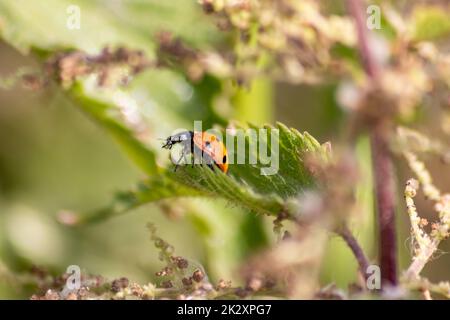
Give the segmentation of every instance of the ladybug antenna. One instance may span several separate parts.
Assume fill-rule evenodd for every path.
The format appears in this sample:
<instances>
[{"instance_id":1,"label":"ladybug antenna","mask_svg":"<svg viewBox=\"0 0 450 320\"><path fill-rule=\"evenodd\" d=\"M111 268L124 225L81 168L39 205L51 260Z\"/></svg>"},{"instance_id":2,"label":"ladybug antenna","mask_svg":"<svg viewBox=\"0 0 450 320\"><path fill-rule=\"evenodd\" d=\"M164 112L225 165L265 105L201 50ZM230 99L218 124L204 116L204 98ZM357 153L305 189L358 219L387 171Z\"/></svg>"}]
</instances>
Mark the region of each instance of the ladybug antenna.
<instances>
[{"instance_id":1,"label":"ladybug antenna","mask_svg":"<svg viewBox=\"0 0 450 320\"><path fill-rule=\"evenodd\" d=\"M161 138L158 138L158 140L160 140L164 141L163 146L162 144L162 148L169 149L171 149L173 145L172 141L170 139L170 137L165 139Z\"/></svg>"}]
</instances>

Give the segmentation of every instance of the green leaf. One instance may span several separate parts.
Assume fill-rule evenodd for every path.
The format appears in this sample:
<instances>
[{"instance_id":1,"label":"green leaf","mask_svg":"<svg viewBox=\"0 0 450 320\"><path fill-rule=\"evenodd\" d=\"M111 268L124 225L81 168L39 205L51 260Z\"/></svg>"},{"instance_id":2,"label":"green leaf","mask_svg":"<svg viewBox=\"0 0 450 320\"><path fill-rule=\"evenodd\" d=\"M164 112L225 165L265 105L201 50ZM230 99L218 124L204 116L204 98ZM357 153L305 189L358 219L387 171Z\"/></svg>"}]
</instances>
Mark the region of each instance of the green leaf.
<instances>
[{"instance_id":1,"label":"green leaf","mask_svg":"<svg viewBox=\"0 0 450 320\"><path fill-rule=\"evenodd\" d=\"M284 210L286 200L297 196L306 189L314 187L314 179L305 166L303 161L309 152L322 152L321 145L311 136L307 133L301 134L297 130L288 128L279 122L276 127L266 126L262 128L254 127L249 128L254 130L267 129L267 137L262 139L260 134L259 142L267 143L269 149L276 150L271 145L269 137L273 134L278 133L279 150L278 155L278 168L273 175L264 175L263 171L270 165L262 165L259 156L255 155L258 164L230 164L228 175L218 170L211 170L206 167L199 167L191 168L187 166L183 167L173 175L174 179L204 193L205 195L224 198L235 204L240 205L258 213L270 215L275 215ZM256 143L246 134L247 150L250 142ZM230 160L233 156L233 150L228 150Z\"/></svg>"},{"instance_id":2,"label":"green leaf","mask_svg":"<svg viewBox=\"0 0 450 320\"><path fill-rule=\"evenodd\" d=\"M144 50L148 55L153 55L155 46L151 39L156 32L162 29L171 31L182 36L193 43L204 43L205 36L212 40L215 33L204 17L199 7L194 1L174 0L164 2L156 0L140 1L125 1L77 0L52 0L40 1L18 0L13 1L5 0L0 0L0 34L3 39L25 54L32 48L52 50L59 48L74 48L93 53L97 52L107 45L112 46L123 45ZM80 7L80 29L68 29L67 23L72 11L67 11L72 4Z\"/></svg>"},{"instance_id":3,"label":"green leaf","mask_svg":"<svg viewBox=\"0 0 450 320\"><path fill-rule=\"evenodd\" d=\"M193 196L202 195L198 191L182 185L175 182L171 179L163 175L158 175L138 184L136 188L132 190L117 192L111 204L98 210L80 215L74 215L70 220L70 225L78 225L102 221L113 216L124 213L141 205L147 203L168 198L180 196Z\"/></svg>"},{"instance_id":4,"label":"green leaf","mask_svg":"<svg viewBox=\"0 0 450 320\"><path fill-rule=\"evenodd\" d=\"M77 105L108 131L124 149L131 159L145 172L149 175L155 175L157 172L156 161L154 152L135 136L135 132L124 124L118 116L119 111L116 106L90 96L86 94L85 89L81 82L77 82L69 91L69 95Z\"/></svg>"},{"instance_id":5,"label":"green leaf","mask_svg":"<svg viewBox=\"0 0 450 320\"><path fill-rule=\"evenodd\" d=\"M212 170L207 167L183 168L176 172L177 176L173 176L180 184L184 184L189 186L196 190L200 191L204 196L213 197L221 197L228 200L232 203L238 204L256 212L270 215L281 212L283 208L283 199L275 193L267 194L257 193L250 185L246 185L243 179L240 183L234 178L223 173L219 170L215 169Z\"/></svg>"},{"instance_id":6,"label":"green leaf","mask_svg":"<svg viewBox=\"0 0 450 320\"><path fill-rule=\"evenodd\" d=\"M123 194L115 199L114 204L105 209L89 214L89 218L81 218L79 222L97 221L96 215L104 218L122 213L137 206L169 197L192 196L198 196L225 199L231 204L245 208L256 213L275 216L283 211L292 215L297 214L289 208L295 207L287 204L297 200L299 195L307 189L315 187L314 179L305 166L304 161L310 152L327 157L325 149L311 136L307 133L301 134L297 130L288 128L279 122L276 127L264 126L271 135L278 131L279 143L279 169L274 175L263 175L261 170L265 167L259 161L255 164L238 164L230 165L227 175L216 168L212 170L206 166L197 165L193 167L189 165L180 167L175 173L171 168L141 184L138 190L128 192L124 202ZM118 201L121 206L115 206ZM273 149L269 142L269 147Z\"/></svg>"}]
</instances>

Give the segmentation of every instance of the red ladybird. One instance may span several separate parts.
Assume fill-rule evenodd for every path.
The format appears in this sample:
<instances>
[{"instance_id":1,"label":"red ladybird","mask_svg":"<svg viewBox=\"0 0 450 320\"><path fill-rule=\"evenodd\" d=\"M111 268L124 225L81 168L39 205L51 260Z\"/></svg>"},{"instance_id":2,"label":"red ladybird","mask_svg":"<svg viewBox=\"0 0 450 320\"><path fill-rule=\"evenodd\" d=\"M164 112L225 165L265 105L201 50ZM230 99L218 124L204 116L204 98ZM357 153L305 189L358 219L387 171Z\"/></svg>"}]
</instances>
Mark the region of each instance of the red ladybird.
<instances>
[{"instance_id":1,"label":"red ladybird","mask_svg":"<svg viewBox=\"0 0 450 320\"><path fill-rule=\"evenodd\" d=\"M168 137L165 143L162 147L167 149L171 149L173 145L180 143L184 146L182 152L180 159L176 162L175 171L183 158L185 159L186 155L189 154L193 155L192 160L192 165L194 165L195 158L200 159L202 164L205 163L212 169L214 164L224 173L228 172L227 151L225 145L213 134L205 132L201 132L185 131Z\"/></svg>"}]
</instances>

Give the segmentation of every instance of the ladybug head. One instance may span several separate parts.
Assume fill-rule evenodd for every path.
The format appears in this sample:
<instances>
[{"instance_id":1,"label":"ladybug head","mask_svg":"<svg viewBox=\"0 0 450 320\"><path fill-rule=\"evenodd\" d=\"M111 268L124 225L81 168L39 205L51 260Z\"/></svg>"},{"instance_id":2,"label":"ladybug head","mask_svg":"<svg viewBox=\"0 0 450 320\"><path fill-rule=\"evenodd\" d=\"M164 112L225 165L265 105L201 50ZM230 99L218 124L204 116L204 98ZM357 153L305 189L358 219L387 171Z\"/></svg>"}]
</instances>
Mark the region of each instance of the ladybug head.
<instances>
[{"instance_id":1,"label":"ladybug head","mask_svg":"<svg viewBox=\"0 0 450 320\"><path fill-rule=\"evenodd\" d=\"M168 137L165 141L165 142L162 146L162 148L169 149L171 149L174 143L173 140L172 142L170 138L172 137Z\"/></svg>"},{"instance_id":2,"label":"ladybug head","mask_svg":"<svg viewBox=\"0 0 450 320\"><path fill-rule=\"evenodd\" d=\"M182 132L175 135L170 136L166 139L164 145L161 147L167 149L171 149L173 145L187 141L191 141L192 139L193 133L188 131L184 132Z\"/></svg>"}]
</instances>

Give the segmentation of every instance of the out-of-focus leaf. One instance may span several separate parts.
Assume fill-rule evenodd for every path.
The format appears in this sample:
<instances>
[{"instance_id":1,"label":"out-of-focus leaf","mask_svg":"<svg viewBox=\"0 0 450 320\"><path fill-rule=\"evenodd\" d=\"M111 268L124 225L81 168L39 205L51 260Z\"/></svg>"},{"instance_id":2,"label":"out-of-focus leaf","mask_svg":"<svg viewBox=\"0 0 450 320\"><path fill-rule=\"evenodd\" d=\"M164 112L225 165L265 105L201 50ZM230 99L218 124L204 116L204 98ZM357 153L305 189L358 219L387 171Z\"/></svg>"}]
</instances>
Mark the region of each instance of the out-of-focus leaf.
<instances>
[{"instance_id":1,"label":"out-of-focus leaf","mask_svg":"<svg viewBox=\"0 0 450 320\"><path fill-rule=\"evenodd\" d=\"M243 87L238 89L233 99L234 104L236 108L236 120L245 121L251 119L252 122L258 125L269 122L273 117L272 102L274 98L273 85L269 79L264 78L254 79L249 88Z\"/></svg>"},{"instance_id":2,"label":"out-of-focus leaf","mask_svg":"<svg viewBox=\"0 0 450 320\"><path fill-rule=\"evenodd\" d=\"M253 249L263 246L266 242L263 230L258 233L253 226L244 228L243 223L251 217L258 227L259 225L255 215L249 214L245 214L237 208L231 208L220 201L213 202L196 199L188 202L188 207L186 208L188 212L187 216L198 233L204 241L205 245L205 251L208 257L206 265L211 272L209 275L216 279L236 279L236 275L235 270L239 267L241 259L245 256L246 252L251 245ZM255 244L254 238L250 242L248 237L264 237Z\"/></svg>"},{"instance_id":3,"label":"out-of-focus leaf","mask_svg":"<svg viewBox=\"0 0 450 320\"><path fill-rule=\"evenodd\" d=\"M81 215L75 216L73 220L71 219L70 224L84 224L101 221L112 216L126 212L143 204L172 197L183 196L191 196L202 195L198 191L177 183L163 175L159 175L149 179L145 182L139 183L134 190L117 192L111 204L104 208Z\"/></svg>"},{"instance_id":4,"label":"out-of-focus leaf","mask_svg":"<svg viewBox=\"0 0 450 320\"><path fill-rule=\"evenodd\" d=\"M47 55L62 49L76 49L97 55L104 47L125 46L131 49L142 49L149 59L155 55L154 33L161 30L169 30L189 42L199 46L211 43L220 39L201 11L201 7L193 1L174 0L166 3L154 0L144 1L133 0L121 2L112 2L97 0L52 0L41 2L20 0L16 1L0 0L0 37L24 53L32 49L36 52L46 52ZM203 119L206 126L224 122L213 110L211 102L221 85L218 80L206 77L198 84L189 84L183 76L174 72L162 70L150 70L136 77L128 88L102 88L92 85L92 81L81 80L75 87L67 91L67 96L105 128L116 138L133 161L146 173L150 175L156 172L156 151L160 151L158 139L165 137L178 128L191 126L194 119ZM66 24L71 13L67 11L72 4L80 7L80 29L69 29ZM134 124L127 123L127 112L134 113L128 118L138 117L142 119L138 129Z\"/></svg>"},{"instance_id":5,"label":"out-of-focus leaf","mask_svg":"<svg viewBox=\"0 0 450 320\"><path fill-rule=\"evenodd\" d=\"M373 245L375 242L374 221L375 217L374 206L373 183L372 158L369 138L364 134L357 139L356 146L356 153L359 165L358 166L361 173L361 178L355 186L355 193L358 211L358 215L351 216L348 222L352 232L362 247L367 256L371 257L374 250ZM348 246L341 238L336 236L328 239L327 252L324 256L324 262L322 265L321 275L323 283L335 282L338 287L347 288L350 284L355 282L358 268L356 261ZM349 270L355 270L355 272L349 272Z\"/></svg>"},{"instance_id":6,"label":"out-of-focus leaf","mask_svg":"<svg viewBox=\"0 0 450 320\"><path fill-rule=\"evenodd\" d=\"M416 6L411 18L412 20L412 34L414 39L419 41L424 40L431 40L444 37L450 35L450 24L449 13L443 8L435 6L421 6L417 8Z\"/></svg>"},{"instance_id":7,"label":"out-of-focus leaf","mask_svg":"<svg viewBox=\"0 0 450 320\"><path fill-rule=\"evenodd\" d=\"M50 50L60 48L74 48L94 53L106 46L126 45L131 48L138 48L144 50L147 54L152 55L155 47L151 39L154 33L162 29L168 30L180 35L192 42L201 43L207 34L212 39L213 32L197 5L194 1L173 0L164 2L155 0L143 1L134 0L124 1L79 0L75 1L65 0L52 0L40 1L18 0L13 1L0 0L0 35L6 41L25 53L31 48L45 49ZM74 5L80 8L80 29L69 29L66 24L73 13L69 8Z\"/></svg>"},{"instance_id":8,"label":"out-of-focus leaf","mask_svg":"<svg viewBox=\"0 0 450 320\"><path fill-rule=\"evenodd\" d=\"M102 126L106 128L124 149L127 153L143 171L150 175L153 175L157 173L155 154L136 137L134 132L118 119L118 110L114 109L114 105L106 103L98 99L93 98L86 94L82 85L79 83L72 87L69 93L76 103Z\"/></svg>"}]
</instances>

